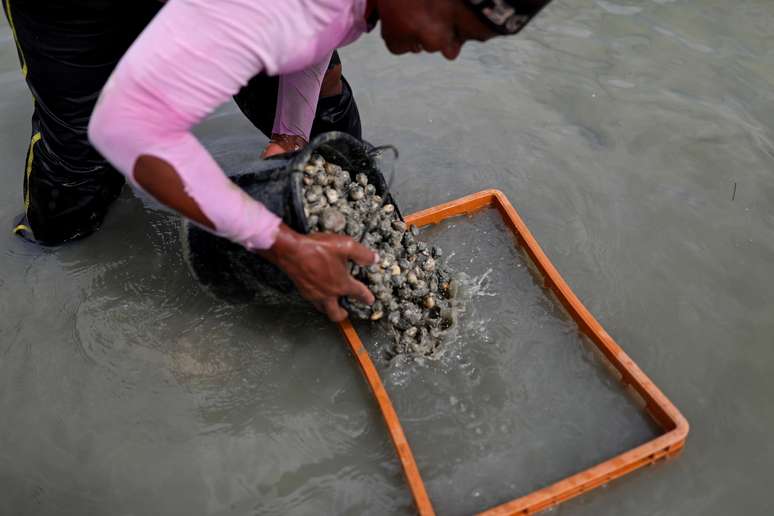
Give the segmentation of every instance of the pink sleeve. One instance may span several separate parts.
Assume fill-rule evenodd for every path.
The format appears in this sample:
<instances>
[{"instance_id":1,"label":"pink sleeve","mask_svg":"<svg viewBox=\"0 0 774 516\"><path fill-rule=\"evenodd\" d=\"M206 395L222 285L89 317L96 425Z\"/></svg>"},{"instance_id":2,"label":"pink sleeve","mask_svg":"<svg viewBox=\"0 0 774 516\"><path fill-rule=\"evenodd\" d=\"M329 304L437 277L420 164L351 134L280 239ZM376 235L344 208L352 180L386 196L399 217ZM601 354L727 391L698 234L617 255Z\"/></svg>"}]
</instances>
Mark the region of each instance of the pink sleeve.
<instances>
[{"instance_id":1,"label":"pink sleeve","mask_svg":"<svg viewBox=\"0 0 774 516\"><path fill-rule=\"evenodd\" d=\"M152 155L169 163L181 178L187 193L215 226L216 233L252 249L264 249L273 245L280 219L233 185L210 155L191 133L191 128L233 95L252 77L263 70L271 74L293 73L323 61L351 30L354 23L352 0L322 0L311 4L305 0L217 0L170 0L126 53L105 87L90 122L89 135L95 147L136 186L132 173L136 160L142 155Z\"/></svg>"},{"instance_id":2,"label":"pink sleeve","mask_svg":"<svg viewBox=\"0 0 774 516\"><path fill-rule=\"evenodd\" d=\"M308 141L316 112L322 82L332 54L332 51L320 62L301 71L280 76L279 81L279 87L273 133L300 136Z\"/></svg>"}]
</instances>

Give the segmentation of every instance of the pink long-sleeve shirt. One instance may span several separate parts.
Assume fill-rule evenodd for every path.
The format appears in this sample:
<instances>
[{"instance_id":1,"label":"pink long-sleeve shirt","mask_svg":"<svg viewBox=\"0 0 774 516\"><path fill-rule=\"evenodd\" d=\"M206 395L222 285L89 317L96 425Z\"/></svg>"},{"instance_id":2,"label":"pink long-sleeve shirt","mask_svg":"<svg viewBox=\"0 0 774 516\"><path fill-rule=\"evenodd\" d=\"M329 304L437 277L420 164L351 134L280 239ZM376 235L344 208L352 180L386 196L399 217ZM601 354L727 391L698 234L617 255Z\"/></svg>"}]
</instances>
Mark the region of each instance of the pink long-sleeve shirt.
<instances>
[{"instance_id":1,"label":"pink long-sleeve shirt","mask_svg":"<svg viewBox=\"0 0 774 516\"><path fill-rule=\"evenodd\" d=\"M248 196L228 179L212 157L192 134L190 130L260 72L281 76L274 131L309 137L319 93L320 84L332 51L357 39L366 29L364 0L169 0L127 52L106 84L90 121L89 136L94 146L137 187L133 172L136 160L145 154L168 162L181 178L186 192L215 226L215 232L250 249L266 249L273 245L281 220L262 205Z\"/></svg>"}]
</instances>

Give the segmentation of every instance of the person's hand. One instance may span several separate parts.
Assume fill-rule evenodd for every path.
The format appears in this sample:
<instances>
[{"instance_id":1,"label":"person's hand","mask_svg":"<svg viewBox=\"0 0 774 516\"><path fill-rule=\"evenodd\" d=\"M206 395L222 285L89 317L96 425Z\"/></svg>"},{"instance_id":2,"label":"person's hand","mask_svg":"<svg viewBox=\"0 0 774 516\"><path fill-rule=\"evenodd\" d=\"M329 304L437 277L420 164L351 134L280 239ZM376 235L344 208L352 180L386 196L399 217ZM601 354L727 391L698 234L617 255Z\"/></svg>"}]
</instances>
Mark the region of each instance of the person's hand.
<instances>
[{"instance_id":1,"label":"person's hand","mask_svg":"<svg viewBox=\"0 0 774 516\"><path fill-rule=\"evenodd\" d=\"M305 146L308 142L304 138L299 136L273 133L269 143L262 153L260 158L264 159L276 155L299 150Z\"/></svg>"},{"instance_id":2,"label":"person's hand","mask_svg":"<svg viewBox=\"0 0 774 516\"><path fill-rule=\"evenodd\" d=\"M348 271L347 262L351 260L364 267L377 262L378 255L364 246L345 236L319 233L308 235L298 234L282 223L274 245L268 250L259 253L284 270L295 284L302 296L308 300L319 310L327 315L330 320L337 322L346 319L347 313L339 304L339 297L351 297L370 306L375 300L371 291L362 283L354 279Z\"/></svg>"}]
</instances>

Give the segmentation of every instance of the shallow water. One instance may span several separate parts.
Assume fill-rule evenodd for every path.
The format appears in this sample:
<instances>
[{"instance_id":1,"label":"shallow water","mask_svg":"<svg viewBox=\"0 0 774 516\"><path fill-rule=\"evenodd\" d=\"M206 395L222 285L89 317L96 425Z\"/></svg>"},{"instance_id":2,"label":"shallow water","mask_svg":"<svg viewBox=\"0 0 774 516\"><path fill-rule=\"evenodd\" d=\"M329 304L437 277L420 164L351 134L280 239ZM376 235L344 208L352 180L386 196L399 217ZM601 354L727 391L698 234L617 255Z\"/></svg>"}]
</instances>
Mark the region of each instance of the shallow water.
<instances>
[{"instance_id":1,"label":"shallow water","mask_svg":"<svg viewBox=\"0 0 774 516\"><path fill-rule=\"evenodd\" d=\"M355 89L369 140L397 145L402 154L394 190L404 214L490 186L503 189L572 288L619 343L683 412L693 427L682 457L636 473L559 507L555 513L652 515L771 514L774 410L769 396L774 382L774 134L774 4L767 0L725 2L718 0L646 1L558 0L521 37L467 47L456 64L431 56L389 57L375 34L343 51L346 72ZM54 250L34 248L0 231L0 415L0 514L388 514L409 512L412 505L388 438L366 388L334 327L309 311L222 306L199 291L183 263L175 219L125 191L101 232L84 242ZM577 370L589 390L578 411L593 401L622 431L595 447L598 428L577 414L549 428L539 417L506 419L517 408L542 401L551 410L567 398L537 388L551 385L535 366L524 328L516 324L476 336L517 345L502 351L512 369L499 367L492 349L463 348L434 369L432 363L387 380L407 417L405 423L437 507L479 508L512 487L486 482L486 475L510 475L517 495L647 437L650 430L582 351L551 356L568 382ZM21 210L21 182L31 102L19 73L7 26L0 26L0 170L6 186L0 191L0 220L8 221ZM229 170L255 158L264 142L229 104L198 129L202 138ZM456 470L442 443L427 443L420 430L443 428L411 413L423 410L449 426L447 438L466 467ZM482 421L510 423L523 442L508 449L506 434L495 424L463 425L462 404ZM540 305L524 299L525 311L541 320ZM446 393L451 385L470 386L458 394ZM553 328L567 345L574 337Z\"/></svg>"}]
</instances>

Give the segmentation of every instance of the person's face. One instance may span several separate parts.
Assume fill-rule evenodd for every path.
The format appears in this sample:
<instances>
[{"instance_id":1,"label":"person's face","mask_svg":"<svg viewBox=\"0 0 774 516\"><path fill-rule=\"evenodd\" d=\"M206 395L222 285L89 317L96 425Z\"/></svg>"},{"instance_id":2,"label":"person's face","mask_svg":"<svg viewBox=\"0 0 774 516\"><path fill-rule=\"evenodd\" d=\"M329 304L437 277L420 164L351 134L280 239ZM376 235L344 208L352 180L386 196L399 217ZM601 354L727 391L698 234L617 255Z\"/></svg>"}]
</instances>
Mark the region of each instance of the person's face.
<instances>
[{"instance_id":1,"label":"person's face","mask_svg":"<svg viewBox=\"0 0 774 516\"><path fill-rule=\"evenodd\" d=\"M463 44L468 40L485 41L498 35L469 8L465 5L464 0L376 0L380 18L382 36L388 49L395 54L426 51L431 53L440 52L449 60L455 59L459 54Z\"/></svg>"}]
</instances>

